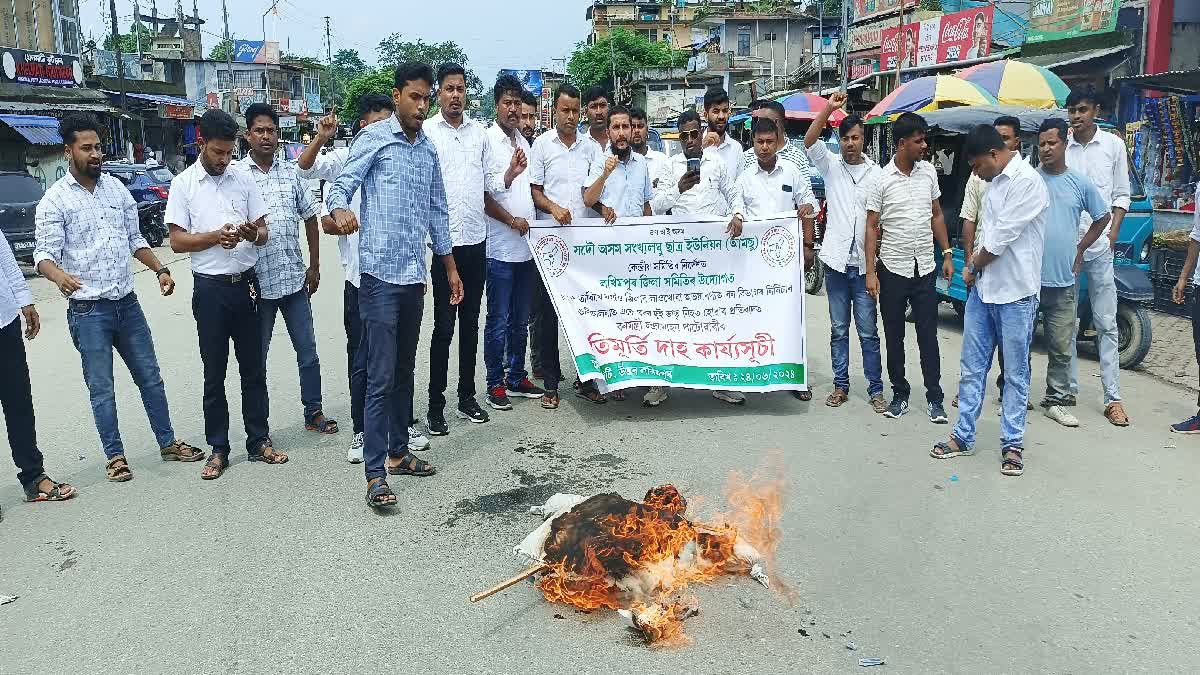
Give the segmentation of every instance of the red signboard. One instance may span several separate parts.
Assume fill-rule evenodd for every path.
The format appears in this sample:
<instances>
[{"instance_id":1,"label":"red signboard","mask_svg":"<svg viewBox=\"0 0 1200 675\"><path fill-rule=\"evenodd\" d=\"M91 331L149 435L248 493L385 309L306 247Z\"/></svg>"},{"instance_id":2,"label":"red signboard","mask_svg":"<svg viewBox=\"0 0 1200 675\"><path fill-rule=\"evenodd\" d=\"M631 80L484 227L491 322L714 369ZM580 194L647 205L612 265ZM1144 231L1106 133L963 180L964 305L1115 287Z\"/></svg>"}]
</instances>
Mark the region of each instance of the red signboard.
<instances>
[{"instance_id":1,"label":"red signboard","mask_svg":"<svg viewBox=\"0 0 1200 675\"><path fill-rule=\"evenodd\" d=\"M882 35L881 54L882 67L886 70L895 70L898 57L904 68L917 68L978 59L990 55L994 9L992 5L964 11L884 30Z\"/></svg>"},{"instance_id":2,"label":"red signboard","mask_svg":"<svg viewBox=\"0 0 1200 675\"><path fill-rule=\"evenodd\" d=\"M161 112L161 116L168 119L191 120L194 115L194 111L193 106L183 105L163 104Z\"/></svg>"}]
</instances>

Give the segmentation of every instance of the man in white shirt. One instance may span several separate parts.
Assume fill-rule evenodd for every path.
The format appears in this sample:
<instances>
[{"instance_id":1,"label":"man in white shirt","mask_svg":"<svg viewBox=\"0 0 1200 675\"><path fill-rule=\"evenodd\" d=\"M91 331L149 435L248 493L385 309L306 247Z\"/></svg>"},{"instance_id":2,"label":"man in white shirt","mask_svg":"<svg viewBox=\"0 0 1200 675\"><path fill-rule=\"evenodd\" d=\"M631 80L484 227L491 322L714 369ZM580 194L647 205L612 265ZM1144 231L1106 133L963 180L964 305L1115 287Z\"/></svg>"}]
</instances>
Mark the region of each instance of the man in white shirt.
<instances>
[{"instance_id":1,"label":"man in white shirt","mask_svg":"<svg viewBox=\"0 0 1200 675\"><path fill-rule=\"evenodd\" d=\"M0 396L12 458L18 470L18 478L27 502L64 501L76 495L74 486L54 481L45 474L43 456L37 445L34 410L28 361L22 336L27 340L35 339L40 330L40 317L34 304L32 294L6 237L0 231L0 370L4 375L0 380ZM22 334L22 318L24 322L24 333Z\"/></svg>"},{"instance_id":2,"label":"man in white shirt","mask_svg":"<svg viewBox=\"0 0 1200 675\"><path fill-rule=\"evenodd\" d=\"M266 219L270 211L256 183L248 172L230 168L238 135L238 124L224 111L210 109L200 120L199 160L173 179L165 215L173 252L190 253L194 282L192 307L197 326L204 381L203 402L206 439L213 451L202 472L201 479L216 480L229 466L229 412L225 389L230 340L233 344L241 378L242 412L250 460L272 465L285 463L288 456L273 449L268 426L268 398L257 305L258 291L254 271L258 250L268 239Z\"/></svg>"},{"instance_id":3,"label":"man in white shirt","mask_svg":"<svg viewBox=\"0 0 1200 675\"><path fill-rule=\"evenodd\" d=\"M653 182L667 161L667 155L660 151L652 149L648 144L649 132L647 117L645 111L639 108L630 108L631 130L631 145L634 152L646 158L653 188Z\"/></svg>"},{"instance_id":4,"label":"man in white shirt","mask_svg":"<svg viewBox=\"0 0 1200 675\"><path fill-rule=\"evenodd\" d=\"M595 85L588 89L582 102L586 107L588 122L588 132L587 137L594 145L593 152L609 153L609 139L607 131L608 112L611 105L610 98L601 85Z\"/></svg>"},{"instance_id":5,"label":"man in white shirt","mask_svg":"<svg viewBox=\"0 0 1200 675\"><path fill-rule=\"evenodd\" d=\"M195 462L203 459L205 453L175 437L150 328L134 290L134 278L130 266L130 254L156 273L161 295L172 295L175 285L168 269L161 264L141 234L137 206L127 188L118 179L102 173L103 148L100 138L101 124L89 114L68 114L58 124L68 157L68 172L48 189L36 209L36 244L34 260L40 273L55 284L68 301L67 319L72 341L80 355L96 427L106 456L106 474L109 481L124 482L133 479L118 425L113 373L113 352L118 351L138 388L163 461Z\"/></svg>"},{"instance_id":6,"label":"man in white shirt","mask_svg":"<svg viewBox=\"0 0 1200 675\"><path fill-rule=\"evenodd\" d=\"M985 197L984 218L988 225L982 237L982 245L965 268L964 281L973 286L965 313L961 359L959 419L948 441L937 443L931 451L933 458L945 459L974 453L977 421L982 410L987 376L995 349L1004 351L1007 368L1001 427L1001 473L1012 477L1023 474L1024 437L1030 381L1029 354L1041 285L1045 219L1049 201L1048 191L1040 176L1014 151L1007 149L999 133L991 125L979 125L968 135L964 149L968 160L979 177L991 183Z\"/></svg>"},{"instance_id":7,"label":"man in white shirt","mask_svg":"<svg viewBox=\"0 0 1200 675\"><path fill-rule=\"evenodd\" d=\"M940 193L936 169L923 158L927 149L925 120L915 113L904 113L893 124L892 131L896 146L892 161L885 167L868 196L865 246L866 256L866 290L879 301L887 349L887 368L893 391L893 399L884 415L896 419L908 411L911 389L905 375L904 335L906 330L906 308L911 304L914 317L929 418L935 424L949 423L944 408L944 394L940 384L940 354L937 336L938 297L935 282L938 272L933 247L934 239L940 252L942 279L949 280L955 269L939 201Z\"/></svg>"},{"instance_id":8,"label":"man in white shirt","mask_svg":"<svg viewBox=\"0 0 1200 675\"><path fill-rule=\"evenodd\" d=\"M545 392L530 381L524 366L530 306L538 272L525 236L534 217L534 206L527 167L530 148L519 130L521 99L524 90L519 80L509 74L499 78L494 88L497 116L496 123L487 130L492 172L505 175L504 185L490 187L485 196L485 210L489 218L487 226L487 312L484 341L484 354L489 406L496 410L512 410L511 397L542 398Z\"/></svg>"},{"instance_id":9,"label":"man in white shirt","mask_svg":"<svg viewBox=\"0 0 1200 675\"><path fill-rule=\"evenodd\" d=\"M745 206L735 178L729 171L726 162L710 147L705 150L699 117L694 111L686 111L678 118L678 129L683 152L670 157L659 175L651 204L654 213L680 215L692 214L731 217L726 231L733 239L741 235ZM666 401L668 394L667 387L651 387L642 400L645 406L656 407ZM745 394L734 391L712 391L715 398L734 405L745 404Z\"/></svg>"},{"instance_id":10,"label":"man in white shirt","mask_svg":"<svg viewBox=\"0 0 1200 675\"><path fill-rule=\"evenodd\" d=\"M1172 298L1176 304L1183 304L1188 297L1189 285L1192 297L1192 324L1193 340L1198 363L1200 363L1200 303L1196 302L1197 287L1200 286L1200 270L1197 270L1197 260L1200 255L1200 186L1198 184L1194 202L1198 207L1195 212L1194 223L1190 236L1187 256L1176 285L1173 289ZM1200 396L1197 400L1198 411L1195 415L1179 423L1170 426L1172 432L1184 434L1200 434Z\"/></svg>"},{"instance_id":11,"label":"man in white shirt","mask_svg":"<svg viewBox=\"0 0 1200 675\"><path fill-rule=\"evenodd\" d=\"M575 219L589 217L588 210L584 204L581 186L585 185L598 146L578 130L581 105L580 92L571 84L562 84L554 96L554 131L542 135L534 142L529 160L529 179L539 227L570 224ZM540 342L540 362L533 363L535 368L541 367L545 392L541 402L543 408L554 410L560 406L559 386L562 375L559 359L559 323L544 282L539 275L540 288L536 291L548 308L542 318ZM580 396L595 403L604 403L606 399L591 381L583 383L576 379L576 390Z\"/></svg>"},{"instance_id":12,"label":"man in white shirt","mask_svg":"<svg viewBox=\"0 0 1200 675\"><path fill-rule=\"evenodd\" d=\"M844 92L835 92L809 128L804 140L807 157L824 178L826 201L826 227L820 258L824 266L831 327L830 343L834 390L826 399L826 406L839 407L848 401L850 392L849 363L850 352L849 331L852 314L859 339L870 404L876 413L884 413L888 408L883 396L882 367L876 302L866 291L864 268L864 247L867 195L871 193L882 172L878 165L864 155L865 126L858 115L847 116L838 127L841 154L832 153L819 137L834 110L844 108L848 98ZM812 241L805 238L806 255L811 251Z\"/></svg>"},{"instance_id":13,"label":"man in white shirt","mask_svg":"<svg viewBox=\"0 0 1200 675\"><path fill-rule=\"evenodd\" d=\"M764 117L773 121L778 125L780 132L777 144L777 153L780 160L794 164L809 181L811 190L811 179L817 173L804 149L790 142L786 132L786 113L782 104L778 101L767 99L761 99L751 103L749 108L754 118ZM744 150L741 171L749 169L756 165L758 161L754 147ZM816 128L818 135L822 129L812 124L810 130Z\"/></svg>"},{"instance_id":14,"label":"man in white shirt","mask_svg":"<svg viewBox=\"0 0 1200 675\"><path fill-rule=\"evenodd\" d=\"M1119 383L1120 363L1117 320L1118 302L1113 265L1114 251L1124 217L1130 205L1130 191L1127 150L1122 138L1099 129L1095 122L1100 106L1095 92L1087 90L1071 92L1066 103L1071 130L1067 151L1067 166L1090 178L1104 198L1111 203L1112 216L1107 232L1085 252L1081 274L1087 276L1090 305L1099 348L1106 418L1116 426L1128 426L1130 421L1122 402ZM1072 393L1078 395L1077 356L1072 359ZM1079 231L1081 238L1091 225L1090 218L1081 218Z\"/></svg>"},{"instance_id":15,"label":"man in white shirt","mask_svg":"<svg viewBox=\"0 0 1200 675\"><path fill-rule=\"evenodd\" d=\"M752 124L753 149L757 156L757 162L753 167L742 172L735 183L742 197L746 216L750 218L765 218L785 212L794 211L802 221L805 242L811 244L814 232L813 218L818 206L809 181L794 164L779 159L777 140L781 133L776 123L769 118L759 117ZM812 264L810 246L806 246L806 267Z\"/></svg>"},{"instance_id":16,"label":"man in white shirt","mask_svg":"<svg viewBox=\"0 0 1200 675\"><path fill-rule=\"evenodd\" d=\"M454 261L464 284L464 299L457 307L449 304L450 292L445 266L435 259L432 269L434 304L434 326L430 342L430 374L427 425L431 435L440 436L450 433L445 417L449 357L456 319L459 331L457 403L454 411L457 417L475 423L486 423L490 418L476 400L476 364L478 359L479 319L487 274L487 240L489 228L485 207L485 193L501 194L520 171L511 164L496 170L489 133L482 125L464 114L467 101L465 71L460 65L447 63L438 68L438 94L440 113L425 121L423 128L437 149L447 194Z\"/></svg>"},{"instance_id":17,"label":"man in white shirt","mask_svg":"<svg viewBox=\"0 0 1200 675\"><path fill-rule=\"evenodd\" d=\"M583 185L583 203L599 214L610 224L614 223L617 219L653 215L649 205L652 194L648 160L642 155L634 152L631 143L632 134L631 113L625 107L617 106L609 109L608 133L610 153L595 155L587 179Z\"/></svg>"},{"instance_id":18,"label":"man in white shirt","mask_svg":"<svg viewBox=\"0 0 1200 675\"><path fill-rule=\"evenodd\" d=\"M967 262L981 248L984 229L982 213L984 195L988 183L973 172L968 179L964 193L963 203L960 212L962 245L967 257ZM1018 158L1028 161L1020 157L1021 141L1020 134L1022 122L1016 117L1005 115L995 119L993 126L1000 135L1007 150L1018 153ZM1003 353L999 352L999 372L996 383L1002 400L1004 388L1004 368ZM959 395L955 394L953 405L957 408ZM1028 409L1032 410L1032 404L1028 404Z\"/></svg>"},{"instance_id":19,"label":"man in white shirt","mask_svg":"<svg viewBox=\"0 0 1200 675\"><path fill-rule=\"evenodd\" d=\"M338 121L336 108L319 122L316 136L297 160L298 173L305 179L320 179L323 183L322 206L322 231L338 237L339 255L345 274L343 294L343 323L347 338L347 369L354 437L348 450L347 460L352 463L361 463L363 459L364 427L364 411L366 376L365 350L359 349L363 334L358 302L360 281L359 252L359 232L340 234L324 201L331 183L340 175L349 157L349 147L337 148L323 154L319 151L337 134ZM354 127L355 139L361 130L374 123L388 119L394 112L394 105L391 98L380 94L370 94L361 98L358 105L363 114ZM410 449L414 448L414 439L422 450L426 443L414 427L410 427ZM349 208L359 216L360 196L356 192Z\"/></svg>"},{"instance_id":20,"label":"man in white shirt","mask_svg":"<svg viewBox=\"0 0 1200 675\"><path fill-rule=\"evenodd\" d=\"M727 92L723 88L716 87L707 89L703 101L703 107L712 146L705 146L717 155L724 164L731 178L736 179L743 167L742 160L743 147L728 134L728 122L731 115L731 103Z\"/></svg>"}]
</instances>

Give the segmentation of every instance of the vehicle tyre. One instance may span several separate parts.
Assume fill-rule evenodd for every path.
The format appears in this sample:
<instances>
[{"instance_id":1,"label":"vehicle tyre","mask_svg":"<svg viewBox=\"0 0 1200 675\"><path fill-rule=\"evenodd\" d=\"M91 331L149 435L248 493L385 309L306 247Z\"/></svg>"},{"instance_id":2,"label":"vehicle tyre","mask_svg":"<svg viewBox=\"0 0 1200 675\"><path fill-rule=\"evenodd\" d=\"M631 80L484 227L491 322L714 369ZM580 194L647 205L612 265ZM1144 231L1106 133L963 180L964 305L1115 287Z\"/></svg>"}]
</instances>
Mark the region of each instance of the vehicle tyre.
<instances>
[{"instance_id":1,"label":"vehicle tyre","mask_svg":"<svg viewBox=\"0 0 1200 675\"><path fill-rule=\"evenodd\" d=\"M805 290L808 295L818 295L822 289L825 275L824 270L824 266L820 260L815 260L812 268L805 273Z\"/></svg>"},{"instance_id":2,"label":"vehicle tyre","mask_svg":"<svg viewBox=\"0 0 1200 675\"><path fill-rule=\"evenodd\" d=\"M1130 303L1121 303L1118 308L1117 316L1119 360L1121 369L1133 369L1141 363L1150 350L1152 338L1152 328L1148 310L1143 306Z\"/></svg>"}]
</instances>

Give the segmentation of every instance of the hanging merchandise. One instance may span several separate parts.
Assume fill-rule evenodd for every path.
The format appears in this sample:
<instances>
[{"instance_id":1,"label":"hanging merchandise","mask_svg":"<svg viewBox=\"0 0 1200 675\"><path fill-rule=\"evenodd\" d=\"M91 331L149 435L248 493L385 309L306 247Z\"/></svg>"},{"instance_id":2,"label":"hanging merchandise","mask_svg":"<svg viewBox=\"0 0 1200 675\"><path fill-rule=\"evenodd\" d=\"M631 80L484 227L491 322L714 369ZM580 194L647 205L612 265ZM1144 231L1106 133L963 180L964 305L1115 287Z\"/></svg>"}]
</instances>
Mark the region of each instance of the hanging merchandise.
<instances>
[{"instance_id":1,"label":"hanging merchandise","mask_svg":"<svg viewBox=\"0 0 1200 675\"><path fill-rule=\"evenodd\" d=\"M1170 120L1173 167L1177 169L1184 169L1186 153L1184 148L1181 110L1178 97L1167 97L1165 104Z\"/></svg>"},{"instance_id":2,"label":"hanging merchandise","mask_svg":"<svg viewBox=\"0 0 1200 675\"><path fill-rule=\"evenodd\" d=\"M1183 167L1184 160L1192 164L1194 171L1197 156L1196 153L1195 138L1192 127L1191 121L1187 118L1183 100L1177 96L1172 96L1173 106L1180 120L1179 128L1181 128L1183 153L1180 162L1180 167Z\"/></svg>"}]
</instances>

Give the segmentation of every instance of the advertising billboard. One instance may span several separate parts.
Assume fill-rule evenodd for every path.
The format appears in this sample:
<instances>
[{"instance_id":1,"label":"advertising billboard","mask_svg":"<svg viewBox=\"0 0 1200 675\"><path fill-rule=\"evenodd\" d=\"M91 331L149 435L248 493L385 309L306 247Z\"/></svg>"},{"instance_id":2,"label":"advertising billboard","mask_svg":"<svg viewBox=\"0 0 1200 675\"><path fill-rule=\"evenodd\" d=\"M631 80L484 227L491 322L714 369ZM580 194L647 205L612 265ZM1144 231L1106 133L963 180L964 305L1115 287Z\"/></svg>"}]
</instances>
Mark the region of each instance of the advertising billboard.
<instances>
[{"instance_id":1,"label":"advertising billboard","mask_svg":"<svg viewBox=\"0 0 1200 675\"><path fill-rule=\"evenodd\" d=\"M61 54L37 52L14 49L2 49L0 53L0 82L7 82L19 84L64 87L72 87L81 86L84 82L83 70L77 57Z\"/></svg>"},{"instance_id":2,"label":"advertising billboard","mask_svg":"<svg viewBox=\"0 0 1200 675\"><path fill-rule=\"evenodd\" d=\"M1027 31L1026 42L1035 43L1076 37L1084 35L1109 33L1115 30L1121 0L1033 0L1030 4L1030 20Z\"/></svg>"},{"instance_id":3,"label":"advertising billboard","mask_svg":"<svg viewBox=\"0 0 1200 675\"><path fill-rule=\"evenodd\" d=\"M503 69L499 72L503 75L512 75L521 81L526 91L536 96L541 96L543 88L543 78L541 70L525 70Z\"/></svg>"},{"instance_id":4,"label":"advertising billboard","mask_svg":"<svg viewBox=\"0 0 1200 675\"><path fill-rule=\"evenodd\" d=\"M853 0L854 10L854 20L859 21L876 16L897 10L900 6L900 0ZM910 9L915 8L918 4L917 0L904 0L904 4L905 8Z\"/></svg>"},{"instance_id":5,"label":"advertising billboard","mask_svg":"<svg viewBox=\"0 0 1200 675\"><path fill-rule=\"evenodd\" d=\"M280 63L280 51L278 42L270 42L247 40L233 40L232 60L241 63L276 64Z\"/></svg>"},{"instance_id":6,"label":"advertising billboard","mask_svg":"<svg viewBox=\"0 0 1200 675\"><path fill-rule=\"evenodd\" d=\"M880 54L883 70L895 70L898 58L903 68L925 67L978 59L990 55L994 8L986 6L911 23L899 28L891 28L883 31Z\"/></svg>"}]
</instances>

